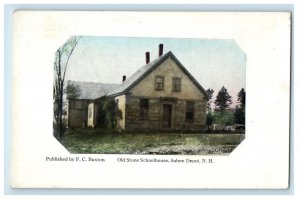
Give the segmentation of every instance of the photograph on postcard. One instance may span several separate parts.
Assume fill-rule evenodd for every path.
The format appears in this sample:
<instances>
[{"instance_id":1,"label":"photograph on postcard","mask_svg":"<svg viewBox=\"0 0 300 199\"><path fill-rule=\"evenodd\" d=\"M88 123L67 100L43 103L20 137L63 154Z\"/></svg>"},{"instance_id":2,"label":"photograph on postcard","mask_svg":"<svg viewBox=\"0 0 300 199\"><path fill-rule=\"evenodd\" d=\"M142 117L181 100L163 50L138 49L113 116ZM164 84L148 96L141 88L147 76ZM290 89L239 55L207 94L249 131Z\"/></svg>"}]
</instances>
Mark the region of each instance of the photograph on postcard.
<instances>
[{"instance_id":1,"label":"photograph on postcard","mask_svg":"<svg viewBox=\"0 0 300 199\"><path fill-rule=\"evenodd\" d=\"M70 153L107 154L170 154L187 155L228 154L245 139L246 79L246 55L234 40L216 39L139 38L121 37L72 36L55 52L54 71L54 111L53 134Z\"/></svg>"}]
</instances>

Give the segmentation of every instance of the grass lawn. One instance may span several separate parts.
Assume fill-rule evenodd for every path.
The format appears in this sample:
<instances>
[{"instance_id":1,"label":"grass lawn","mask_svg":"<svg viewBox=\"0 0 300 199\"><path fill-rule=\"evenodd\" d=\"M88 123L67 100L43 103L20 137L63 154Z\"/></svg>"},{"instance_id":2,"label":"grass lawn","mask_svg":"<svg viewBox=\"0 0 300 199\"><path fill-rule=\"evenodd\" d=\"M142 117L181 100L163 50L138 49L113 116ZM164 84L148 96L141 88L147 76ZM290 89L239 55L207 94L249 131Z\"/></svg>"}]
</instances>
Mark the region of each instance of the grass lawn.
<instances>
[{"instance_id":1,"label":"grass lawn","mask_svg":"<svg viewBox=\"0 0 300 199\"><path fill-rule=\"evenodd\" d=\"M199 134L191 133L193 134L181 133L105 133L95 129L83 129L71 130L69 129L66 133L62 142L62 143L70 153L99 154L190 154L188 155L197 154L219 154L230 153L245 138L245 134Z\"/></svg>"}]
</instances>

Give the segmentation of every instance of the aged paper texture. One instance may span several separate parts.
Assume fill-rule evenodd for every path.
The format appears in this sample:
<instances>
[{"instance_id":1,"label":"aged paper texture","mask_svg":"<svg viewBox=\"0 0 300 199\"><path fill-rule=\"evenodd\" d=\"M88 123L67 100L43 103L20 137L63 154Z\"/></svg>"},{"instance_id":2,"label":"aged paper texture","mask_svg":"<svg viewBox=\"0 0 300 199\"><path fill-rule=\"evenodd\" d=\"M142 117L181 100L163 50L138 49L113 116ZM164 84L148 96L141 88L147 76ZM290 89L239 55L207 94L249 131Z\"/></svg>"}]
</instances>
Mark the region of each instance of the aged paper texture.
<instances>
[{"instance_id":1,"label":"aged paper texture","mask_svg":"<svg viewBox=\"0 0 300 199\"><path fill-rule=\"evenodd\" d=\"M18 11L14 13L13 24L13 86L11 150L11 172L10 186L16 188L197 188L284 189L289 187L289 155L290 49L291 14L286 12L131 12L102 12ZM169 155L100 154L70 153L53 135L53 70L56 50L72 36L166 38L183 39L234 40L245 54L247 103L246 110L246 129L244 141L229 155ZM191 117L188 113L186 117Z\"/></svg>"}]
</instances>

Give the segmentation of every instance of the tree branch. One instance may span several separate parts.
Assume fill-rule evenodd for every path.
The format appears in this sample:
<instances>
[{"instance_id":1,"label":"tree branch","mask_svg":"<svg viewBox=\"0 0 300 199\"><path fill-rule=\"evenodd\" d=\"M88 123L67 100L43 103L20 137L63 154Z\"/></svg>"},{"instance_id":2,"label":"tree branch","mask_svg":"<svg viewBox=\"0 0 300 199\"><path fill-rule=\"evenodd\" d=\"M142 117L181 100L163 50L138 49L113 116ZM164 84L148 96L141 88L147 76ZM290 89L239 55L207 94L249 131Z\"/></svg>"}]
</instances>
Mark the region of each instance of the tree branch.
<instances>
[{"instance_id":1,"label":"tree branch","mask_svg":"<svg viewBox=\"0 0 300 199\"><path fill-rule=\"evenodd\" d=\"M80 39L80 36L77 41L75 37L75 43L68 56L65 67L63 75L62 82L64 82L65 78L66 71L70 57L72 54L77 44Z\"/></svg>"}]
</instances>

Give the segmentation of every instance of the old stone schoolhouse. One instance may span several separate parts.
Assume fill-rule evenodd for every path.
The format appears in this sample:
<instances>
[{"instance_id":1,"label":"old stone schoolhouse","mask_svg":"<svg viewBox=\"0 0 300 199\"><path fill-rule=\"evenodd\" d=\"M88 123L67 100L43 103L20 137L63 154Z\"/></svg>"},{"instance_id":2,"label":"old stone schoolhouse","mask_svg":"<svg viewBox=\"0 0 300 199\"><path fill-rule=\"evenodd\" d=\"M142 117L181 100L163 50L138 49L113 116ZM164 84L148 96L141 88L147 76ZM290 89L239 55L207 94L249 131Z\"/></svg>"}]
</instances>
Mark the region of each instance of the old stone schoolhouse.
<instances>
[{"instance_id":1,"label":"old stone schoolhouse","mask_svg":"<svg viewBox=\"0 0 300 199\"><path fill-rule=\"evenodd\" d=\"M146 64L140 68L132 75L128 79L124 75L122 84L109 84L86 82L68 81L68 84L74 85L80 89L80 96L75 99L68 98L68 109L67 114L68 122L68 126L72 128L81 127L96 127L99 122L99 108L101 100L103 97L114 99L120 112L121 116L118 123L118 129L126 131L181 131L195 131L204 129L206 118L206 111L207 95L205 90L180 62L170 50L168 53L163 54L163 45L160 43L159 48L158 58L150 62L150 57L149 52L146 52Z\"/></svg>"}]
</instances>

